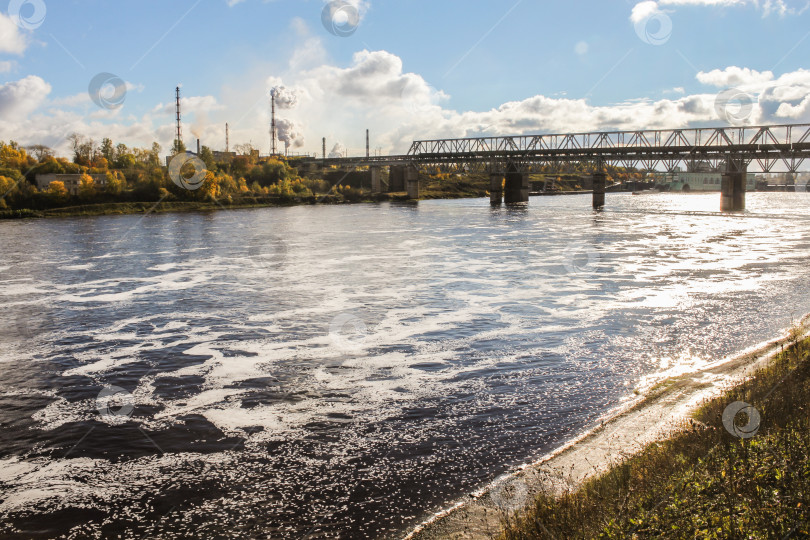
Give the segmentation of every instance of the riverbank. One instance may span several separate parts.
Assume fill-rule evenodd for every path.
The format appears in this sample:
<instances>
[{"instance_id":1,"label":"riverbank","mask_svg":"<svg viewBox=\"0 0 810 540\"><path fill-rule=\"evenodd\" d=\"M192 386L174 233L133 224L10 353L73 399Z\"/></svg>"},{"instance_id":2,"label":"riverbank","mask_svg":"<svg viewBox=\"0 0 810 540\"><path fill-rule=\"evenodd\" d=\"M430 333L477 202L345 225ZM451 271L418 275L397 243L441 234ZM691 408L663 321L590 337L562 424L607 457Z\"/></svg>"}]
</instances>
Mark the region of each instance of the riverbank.
<instances>
[{"instance_id":1,"label":"riverbank","mask_svg":"<svg viewBox=\"0 0 810 540\"><path fill-rule=\"evenodd\" d=\"M155 213L213 211L235 209L283 207L303 205L326 204L330 205L380 202L387 201L408 201L407 195L397 194L380 194L373 197L365 197L354 201L328 196L287 199L273 197L263 198L254 198L236 201L202 202L174 201L105 203L73 206L41 210L22 209L0 211L0 219L50 218L55 217L77 217Z\"/></svg>"},{"instance_id":2,"label":"riverbank","mask_svg":"<svg viewBox=\"0 0 810 540\"><path fill-rule=\"evenodd\" d=\"M810 405L810 342L806 333L807 317L785 336L695 372L664 380L633 400L600 425L556 451L501 478L426 522L406 537L417 539L447 538L464 539L499 537L505 539L554 538L590 538L602 534L605 538L648 537L691 537L699 533L727 537L772 527L768 533L782 537L808 519L805 497L810 484L806 461L810 432L806 411ZM754 438L743 432L746 414L736 416L739 439L730 433L736 424L723 421L728 405L739 401L751 404L762 419L747 426Z\"/></svg>"},{"instance_id":3,"label":"riverbank","mask_svg":"<svg viewBox=\"0 0 810 540\"><path fill-rule=\"evenodd\" d=\"M403 202L411 200L406 192L395 192L374 194L357 190L346 192L335 192L293 197L267 196L243 197L227 199L222 198L217 201L180 201L176 200L109 202L40 209L25 208L0 210L0 219L13 219L63 217L75 217L156 213L212 211L228 209L275 207L321 204L346 204L388 202ZM467 177L449 178L437 178L426 176L421 179L422 186L418 200L477 198L488 197L489 178L478 175L471 175ZM543 193L549 195L558 194L591 193L586 190L571 191L570 183L563 182L559 185L560 191Z\"/></svg>"}]
</instances>

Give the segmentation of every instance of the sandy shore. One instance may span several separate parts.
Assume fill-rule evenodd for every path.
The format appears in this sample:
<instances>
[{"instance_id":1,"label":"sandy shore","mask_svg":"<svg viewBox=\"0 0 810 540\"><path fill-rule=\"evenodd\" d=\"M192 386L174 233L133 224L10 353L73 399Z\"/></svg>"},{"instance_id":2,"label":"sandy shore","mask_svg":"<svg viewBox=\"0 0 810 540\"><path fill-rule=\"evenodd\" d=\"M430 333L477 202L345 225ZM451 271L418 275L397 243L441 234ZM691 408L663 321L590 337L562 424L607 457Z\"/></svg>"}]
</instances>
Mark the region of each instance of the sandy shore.
<instances>
[{"instance_id":1,"label":"sandy shore","mask_svg":"<svg viewBox=\"0 0 810 540\"><path fill-rule=\"evenodd\" d=\"M604 472L611 465L638 451L650 442L663 438L683 424L686 417L705 400L720 395L725 390L767 363L786 343L787 335L778 338L691 372L664 381L656 386L646 395L639 396L612 413L610 417L593 429L533 463L522 466L512 473L502 476L483 489L467 496L448 509L438 513L408 534L405 540L446 539L477 539L492 538L498 534L501 521L506 515L524 506L542 489L557 492L575 488L586 479ZM802 319L805 325L810 318L810 314Z\"/></svg>"}]
</instances>

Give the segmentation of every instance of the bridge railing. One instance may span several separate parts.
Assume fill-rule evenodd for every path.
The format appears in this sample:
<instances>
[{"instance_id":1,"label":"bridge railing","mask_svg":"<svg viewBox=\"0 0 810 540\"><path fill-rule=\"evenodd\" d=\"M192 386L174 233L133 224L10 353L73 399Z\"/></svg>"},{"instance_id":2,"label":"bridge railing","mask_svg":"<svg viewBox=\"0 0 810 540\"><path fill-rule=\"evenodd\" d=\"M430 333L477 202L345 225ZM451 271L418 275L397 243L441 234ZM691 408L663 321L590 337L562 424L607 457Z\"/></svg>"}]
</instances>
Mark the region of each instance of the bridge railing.
<instances>
[{"instance_id":1,"label":"bridge railing","mask_svg":"<svg viewBox=\"0 0 810 540\"><path fill-rule=\"evenodd\" d=\"M797 144L810 143L810 124L786 124L782 125L692 128L684 129L589 132L569 134L552 134L424 140L414 141L408 153L409 156L417 157L423 154L439 155L460 154L476 155L487 154L541 153L567 150L576 152L606 150L627 148L670 149L699 148L704 149L730 149L757 146L784 148Z\"/></svg>"}]
</instances>

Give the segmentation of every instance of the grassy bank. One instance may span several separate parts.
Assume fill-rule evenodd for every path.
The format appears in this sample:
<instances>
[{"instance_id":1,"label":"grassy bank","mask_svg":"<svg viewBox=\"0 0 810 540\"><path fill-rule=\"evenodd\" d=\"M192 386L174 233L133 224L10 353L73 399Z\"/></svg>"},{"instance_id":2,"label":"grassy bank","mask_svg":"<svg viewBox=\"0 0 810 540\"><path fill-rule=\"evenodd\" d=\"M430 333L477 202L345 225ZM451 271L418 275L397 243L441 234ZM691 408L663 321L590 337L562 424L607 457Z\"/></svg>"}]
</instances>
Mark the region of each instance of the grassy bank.
<instances>
[{"instance_id":1,"label":"grassy bank","mask_svg":"<svg viewBox=\"0 0 810 540\"><path fill-rule=\"evenodd\" d=\"M604 474L585 483L575 490L558 496L541 492L527 509L507 518L500 536L504 540L548 538L798 538L810 536L810 388L810 340L799 341L799 328L793 330L789 346L764 368L720 397L703 404L674 436L648 446L637 455L613 467ZM759 428L754 432L745 413L739 413L734 424L722 420L728 405L738 401L752 405L760 415ZM751 429L742 438L732 435L726 425L732 430Z\"/></svg>"}]
</instances>

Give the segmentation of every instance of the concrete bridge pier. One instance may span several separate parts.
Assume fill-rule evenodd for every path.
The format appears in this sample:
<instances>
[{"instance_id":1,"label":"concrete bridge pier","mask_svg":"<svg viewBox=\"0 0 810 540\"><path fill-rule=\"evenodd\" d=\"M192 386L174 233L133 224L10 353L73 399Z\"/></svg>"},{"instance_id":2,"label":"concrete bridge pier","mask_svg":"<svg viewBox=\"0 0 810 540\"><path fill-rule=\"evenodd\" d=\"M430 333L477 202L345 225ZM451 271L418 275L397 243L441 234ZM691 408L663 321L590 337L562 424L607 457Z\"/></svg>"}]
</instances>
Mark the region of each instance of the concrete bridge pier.
<instances>
[{"instance_id":1,"label":"concrete bridge pier","mask_svg":"<svg viewBox=\"0 0 810 540\"><path fill-rule=\"evenodd\" d=\"M405 181L408 197L410 199L419 199L419 180L418 169L413 166L407 166L405 169Z\"/></svg>"},{"instance_id":2,"label":"concrete bridge pier","mask_svg":"<svg viewBox=\"0 0 810 540\"><path fill-rule=\"evenodd\" d=\"M728 159L726 165L726 169L721 178L721 211L741 211L745 209L745 197L747 178L747 165L741 160Z\"/></svg>"},{"instance_id":3,"label":"concrete bridge pier","mask_svg":"<svg viewBox=\"0 0 810 540\"><path fill-rule=\"evenodd\" d=\"M392 165L390 168L389 179L389 192L400 192L405 191L405 167L403 166Z\"/></svg>"},{"instance_id":4,"label":"concrete bridge pier","mask_svg":"<svg viewBox=\"0 0 810 540\"><path fill-rule=\"evenodd\" d=\"M372 193L377 194L382 193L381 171L381 167L375 167L371 166L369 170L370 170L371 182L371 187Z\"/></svg>"},{"instance_id":5,"label":"concrete bridge pier","mask_svg":"<svg viewBox=\"0 0 810 540\"><path fill-rule=\"evenodd\" d=\"M601 166L592 176L593 182L593 209L600 209L604 207L605 203L605 195L607 174Z\"/></svg>"},{"instance_id":6,"label":"concrete bridge pier","mask_svg":"<svg viewBox=\"0 0 810 540\"><path fill-rule=\"evenodd\" d=\"M498 206L503 202L503 186L504 178L503 174L497 173L490 173L490 196L491 204Z\"/></svg>"},{"instance_id":7,"label":"concrete bridge pier","mask_svg":"<svg viewBox=\"0 0 810 540\"><path fill-rule=\"evenodd\" d=\"M525 203L529 201L529 177L528 173L520 172L507 172L505 176L505 181L504 200L506 204Z\"/></svg>"}]
</instances>

